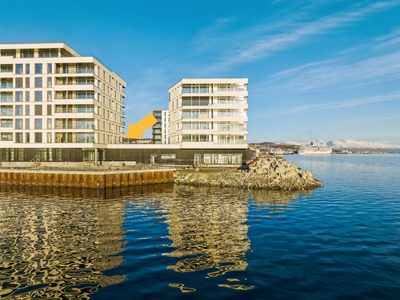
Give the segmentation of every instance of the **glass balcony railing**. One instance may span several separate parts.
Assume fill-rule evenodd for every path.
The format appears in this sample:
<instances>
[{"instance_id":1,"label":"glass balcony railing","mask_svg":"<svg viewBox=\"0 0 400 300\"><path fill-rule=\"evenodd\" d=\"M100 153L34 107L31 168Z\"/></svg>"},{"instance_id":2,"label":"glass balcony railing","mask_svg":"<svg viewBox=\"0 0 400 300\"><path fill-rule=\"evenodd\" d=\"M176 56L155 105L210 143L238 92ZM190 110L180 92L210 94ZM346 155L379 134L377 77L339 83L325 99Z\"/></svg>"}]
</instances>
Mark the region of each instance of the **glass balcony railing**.
<instances>
[{"instance_id":1,"label":"glass balcony railing","mask_svg":"<svg viewBox=\"0 0 400 300\"><path fill-rule=\"evenodd\" d=\"M55 129L96 129L95 126L95 124L84 124L78 125L80 124L75 125L71 124L56 124L55 127Z\"/></svg>"},{"instance_id":2,"label":"glass balcony railing","mask_svg":"<svg viewBox=\"0 0 400 300\"><path fill-rule=\"evenodd\" d=\"M70 109L57 109L56 108L55 113L95 113L94 108L74 108Z\"/></svg>"}]
</instances>

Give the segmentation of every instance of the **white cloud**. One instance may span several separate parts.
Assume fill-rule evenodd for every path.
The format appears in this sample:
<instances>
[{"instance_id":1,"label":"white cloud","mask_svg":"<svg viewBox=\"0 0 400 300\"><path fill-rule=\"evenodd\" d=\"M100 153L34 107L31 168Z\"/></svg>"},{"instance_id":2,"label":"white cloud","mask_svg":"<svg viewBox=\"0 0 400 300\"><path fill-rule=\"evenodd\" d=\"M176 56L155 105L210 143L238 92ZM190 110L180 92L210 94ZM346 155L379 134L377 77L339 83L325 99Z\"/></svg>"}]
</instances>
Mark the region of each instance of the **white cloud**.
<instances>
[{"instance_id":1,"label":"white cloud","mask_svg":"<svg viewBox=\"0 0 400 300\"><path fill-rule=\"evenodd\" d=\"M268 56L275 52L285 50L291 47L295 47L302 42L308 37L325 33L329 30L347 26L353 23L361 20L368 15L382 11L399 4L399 1L388 1L375 3L363 8L354 9L352 11L336 13L310 22L300 23L295 27L286 32L274 34L266 34L254 37L245 43L241 41L233 47L237 50L229 53L218 63L213 68L213 70L226 69L241 63L251 62ZM269 24L262 24L263 27L268 28Z\"/></svg>"}]
</instances>

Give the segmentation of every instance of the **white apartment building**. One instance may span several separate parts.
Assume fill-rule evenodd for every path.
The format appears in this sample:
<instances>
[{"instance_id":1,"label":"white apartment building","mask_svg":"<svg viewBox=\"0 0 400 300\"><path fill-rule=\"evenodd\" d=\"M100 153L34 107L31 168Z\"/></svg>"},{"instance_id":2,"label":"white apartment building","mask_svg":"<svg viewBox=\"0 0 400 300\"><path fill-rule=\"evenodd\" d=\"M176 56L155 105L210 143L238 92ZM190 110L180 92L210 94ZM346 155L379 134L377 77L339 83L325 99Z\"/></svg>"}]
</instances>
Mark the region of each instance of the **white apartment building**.
<instances>
[{"instance_id":1,"label":"white apartment building","mask_svg":"<svg viewBox=\"0 0 400 300\"><path fill-rule=\"evenodd\" d=\"M169 144L169 111L167 110L157 110L153 111L153 116L157 119L157 123L152 127L153 131L152 132L153 136L152 139L154 144Z\"/></svg>"},{"instance_id":2,"label":"white apartment building","mask_svg":"<svg viewBox=\"0 0 400 300\"><path fill-rule=\"evenodd\" d=\"M35 158L45 161L63 161L67 160L78 161L83 158L70 158L78 153L72 149L81 149L84 157L94 160L94 149L105 148L107 144L118 144L122 142L125 115L124 111L125 105L124 100L126 96L123 90L126 86L125 81L92 56L82 56L64 43L38 43L36 44L0 44L0 95L1 99L0 108L0 161L28 161Z\"/></svg>"},{"instance_id":3,"label":"white apartment building","mask_svg":"<svg viewBox=\"0 0 400 300\"><path fill-rule=\"evenodd\" d=\"M228 79L182 79L169 89L169 107L170 117L169 134L170 144L179 144L183 148L213 148L236 149L247 149L247 112L248 106L247 101L248 93L247 89L248 79L242 78L230 78Z\"/></svg>"}]
</instances>

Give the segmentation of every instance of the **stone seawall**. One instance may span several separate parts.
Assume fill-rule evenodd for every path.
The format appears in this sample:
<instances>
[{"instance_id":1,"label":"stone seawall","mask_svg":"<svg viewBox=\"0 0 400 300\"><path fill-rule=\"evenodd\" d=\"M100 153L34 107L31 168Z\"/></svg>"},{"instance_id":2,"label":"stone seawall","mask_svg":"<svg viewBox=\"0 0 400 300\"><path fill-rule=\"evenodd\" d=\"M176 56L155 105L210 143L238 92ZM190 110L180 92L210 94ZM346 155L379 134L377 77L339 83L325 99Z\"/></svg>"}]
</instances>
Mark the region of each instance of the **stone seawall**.
<instances>
[{"instance_id":1,"label":"stone seawall","mask_svg":"<svg viewBox=\"0 0 400 300\"><path fill-rule=\"evenodd\" d=\"M249 171L240 171L228 169L224 169L212 172L213 171L191 170L176 171L175 176L175 183L180 184L198 186L238 187L241 188L275 190L306 190L324 186L321 182L313 177L311 173L307 171L301 171L296 165L288 163L284 158L271 156L272 157L262 158L249 166Z\"/></svg>"},{"instance_id":2,"label":"stone seawall","mask_svg":"<svg viewBox=\"0 0 400 300\"><path fill-rule=\"evenodd\" d=\"M102 189L119 187L123 187L143 185L163 183L172 183L174 180L174 170L156 169L158 170L117 171L119 172L72 172L66 171L62 172L56 171L13 170L0 170L0 184L35 186L46 186L83 188Z\"/></svg>"}]
</instances>

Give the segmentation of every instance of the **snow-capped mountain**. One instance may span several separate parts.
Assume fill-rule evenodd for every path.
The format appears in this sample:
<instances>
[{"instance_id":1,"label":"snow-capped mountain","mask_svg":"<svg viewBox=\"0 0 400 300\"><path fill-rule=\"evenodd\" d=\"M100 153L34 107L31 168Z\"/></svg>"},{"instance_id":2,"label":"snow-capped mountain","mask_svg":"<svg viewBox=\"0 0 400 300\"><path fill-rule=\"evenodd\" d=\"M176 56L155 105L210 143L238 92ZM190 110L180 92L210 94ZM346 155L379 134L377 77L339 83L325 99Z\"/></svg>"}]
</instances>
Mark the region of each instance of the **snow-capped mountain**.
<instances>
[{"instance_id":1,"label":"snow-capped mountain","mask_svg":"<svg viewBox=\"0 0 400 300\"><path fill-rule=\"evenodd\" d=\"M330 140L332 141L315 140L314 142L318 144L325 144L332 147L335 150L345 150L343 149L350 150L387 150L400 150L400 146L374 142L358 141L350 139L344 140ZM289 144L306 145L310 143L310 141L302 142L295 142L289 141L291 142L285 142Z\"/></svg>"}]
</instances>

